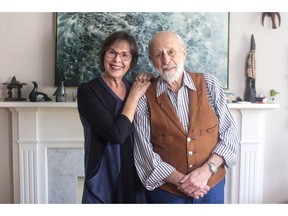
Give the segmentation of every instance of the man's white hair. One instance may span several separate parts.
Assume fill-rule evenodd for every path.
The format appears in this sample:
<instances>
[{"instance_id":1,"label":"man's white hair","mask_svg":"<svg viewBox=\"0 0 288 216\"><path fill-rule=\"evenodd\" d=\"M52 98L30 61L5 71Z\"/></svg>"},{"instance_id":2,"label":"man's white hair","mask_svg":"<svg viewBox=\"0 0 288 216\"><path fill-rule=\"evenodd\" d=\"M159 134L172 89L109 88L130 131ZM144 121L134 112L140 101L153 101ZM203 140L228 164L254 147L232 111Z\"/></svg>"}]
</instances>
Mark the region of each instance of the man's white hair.
<instances>
[{"instance_id":1,"label":"man's white hair","mask_svg":"<svg viewBox=\"0 0 288 216\"><path fill-rule=\"evenodd\" d=\"M159 33L160 33L162 32L158 32L153 38L151 38L148 44L148 48L149 56L150 58L150 55L152 47L154 40ZM175 34L175 35L178 39L182 47L185 48L185 45L184 41L181 36L174 32L170 32L170 33Z\"/></svg>"}]
</instances>

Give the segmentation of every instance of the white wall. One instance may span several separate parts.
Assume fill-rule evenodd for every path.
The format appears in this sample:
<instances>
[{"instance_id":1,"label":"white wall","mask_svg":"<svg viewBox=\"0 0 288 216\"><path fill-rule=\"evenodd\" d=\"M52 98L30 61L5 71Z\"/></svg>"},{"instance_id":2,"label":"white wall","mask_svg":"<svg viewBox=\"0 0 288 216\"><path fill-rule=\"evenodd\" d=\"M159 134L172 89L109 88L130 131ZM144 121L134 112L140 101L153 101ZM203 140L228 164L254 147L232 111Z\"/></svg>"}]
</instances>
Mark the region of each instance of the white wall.
<instances>
[{"instance_id":1,"label":"white wall","mask_svg":"<svg viewBox=\"0 0 288 216\"><path fill-rule=\"evenodd\" d=\"M244 77L246 57L249 51L251 34L254 34L256 43L257 76L256 83L257 93L263 93L267 95L269 91L272 87L282 93L277 96L277 102L280 103L280 109L267 112L267 121L265 149L264 184L264 203L288 203L288 164L286 161L286 156L288 152L288 118L287 114L288 78L288 28L286 28L288 20L288 13L281 13L282 23L280 28L273 30L269 19L265 18L265 28L261 23L261 13L231 13L230 18L229 71L229 91L233 92L237 95L243 98L245 83ZM39 90L49 94L51 97L55 90L54 84L55 62L55 34L54 17L52 13L0 13L0 83L9 82L14 74L19 81L28 83L23 88L23 97L27 97L32 88L31 80L38 81L39 86ZM12 170L11 127L11 116L8 110L0 108L0 203L13 203ZM6 96L6 90L3 84L0 88L0 99L3 100ZM68 97L76 90L75 88L68 89Z\"/></svg>"},{"instance_id":2,"label":"white wall","mask_svg":"<svg viewBox=\"0 0 288 216\"><path fill-rule=\"evenodd\" d=\"M270 89L274 88L280 92L276 100L280 105L280 109L268 112L266 120L267 124L266 130L265 149L264 182L264 203L288 203L288 165L287 161L288 147L288 104L287 106L288 99L288 30L287 25L288 21L288 13L281 13L281 26L274 31L271 27L271 19L266 17L263 28L261 21L261 13L231 13L230 32L230 90L238 94L243 96L244 82L243 74L245 58L250 46L250 38L253 33L256 41L256 48L257 72L256 85L257 93L263 93L267 95Z\"/></svg>"}]
</instances>

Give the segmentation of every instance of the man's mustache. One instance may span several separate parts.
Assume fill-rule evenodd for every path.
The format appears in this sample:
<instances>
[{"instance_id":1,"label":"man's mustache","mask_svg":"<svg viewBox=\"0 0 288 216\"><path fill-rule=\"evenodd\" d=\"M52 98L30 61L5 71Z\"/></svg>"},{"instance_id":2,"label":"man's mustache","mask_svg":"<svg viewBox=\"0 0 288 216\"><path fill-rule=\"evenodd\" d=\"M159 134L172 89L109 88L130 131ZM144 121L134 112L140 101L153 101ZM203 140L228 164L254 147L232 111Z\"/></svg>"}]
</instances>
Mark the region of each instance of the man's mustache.
<instances>
[{"instance_id":1,"label":"man's mustache","mask_svg":"<svg viewBox=\"0 0 288 216\"><path fill-rule=\"evenodd\" d=\"M161 67L162 70L168 70L175 67L175 65L169 65Z\"/></svg>"}]
</instances>

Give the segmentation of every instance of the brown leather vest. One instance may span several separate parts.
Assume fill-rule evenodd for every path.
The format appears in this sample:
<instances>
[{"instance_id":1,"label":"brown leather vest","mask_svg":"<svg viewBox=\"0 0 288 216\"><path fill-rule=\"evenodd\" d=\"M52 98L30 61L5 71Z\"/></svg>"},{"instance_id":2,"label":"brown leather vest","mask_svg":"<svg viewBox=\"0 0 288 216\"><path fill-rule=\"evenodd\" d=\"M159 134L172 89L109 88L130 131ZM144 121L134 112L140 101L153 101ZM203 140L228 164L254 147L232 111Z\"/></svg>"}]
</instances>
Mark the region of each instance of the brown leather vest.
<instances>
[{"instance_id":1,"label":"brown leather vest","mask_svg":"<svg viewBox=\"0 0 288 216\"><path fill-rule=\"evenodd\" d=\"M180 173L187 174L198 167L205 163L210 156L212 151L218 142L218 119L210 105L207 94L205 80L203 74L193 73L188 73L192 78L197 91L188 90L189 98L189 123L188 134L186 133L168 96L165 92L158 97L156 97L156 93L157 79L153 80L151 85L146 92L146 96L150 107L151 117L151 141L153 145L153 151L160 155L164 162L173 165ZM218 168L217 173L211 176L207 184L212 188L214 186L225 176L226 172L224 166ZM178 190L174 184L166 183L159 187L176 195L187 196Z\"/></svg>"}]
</instances>

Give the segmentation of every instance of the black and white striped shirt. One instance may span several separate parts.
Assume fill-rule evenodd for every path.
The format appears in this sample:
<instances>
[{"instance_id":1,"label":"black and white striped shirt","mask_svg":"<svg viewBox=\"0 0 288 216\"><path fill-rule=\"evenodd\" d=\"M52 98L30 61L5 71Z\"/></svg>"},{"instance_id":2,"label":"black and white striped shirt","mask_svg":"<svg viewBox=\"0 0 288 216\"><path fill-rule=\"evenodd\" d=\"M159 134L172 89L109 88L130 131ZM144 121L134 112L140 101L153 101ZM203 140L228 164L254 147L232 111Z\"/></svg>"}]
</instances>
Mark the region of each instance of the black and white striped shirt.
<instances>
[{"instance_id":1,"label":"black and white striped shirt","mask_svg":"<svg viewBox=\"0 0 288 216\"><path fill-rule=\"evenodd\" d=\"M163 179L169 176L175 169L173 166L164 162L158 154L153 151L153 145L150 141L150 113L145 94L139 101L136 111L134 120L135 132L135 140L134 155L137 172L143 184L148 190L152 190L164 184ZM216 78L209 74L204 74L209 102L212 108L215 112L219 121L219 141L212 153L215 153L224 158L224 162L227 167L234 165L237 161L236 154L239 142L238 134L235 122L227 105L223 90ZM160 78L157 83L157 97L166 91L178 116L186 131L188 131L189 119L189 108L188 89L196 91L192 78L184 71L183 81L183 85L177 93L174 93L166 82Z\"/></svg>"}]
</instances>

